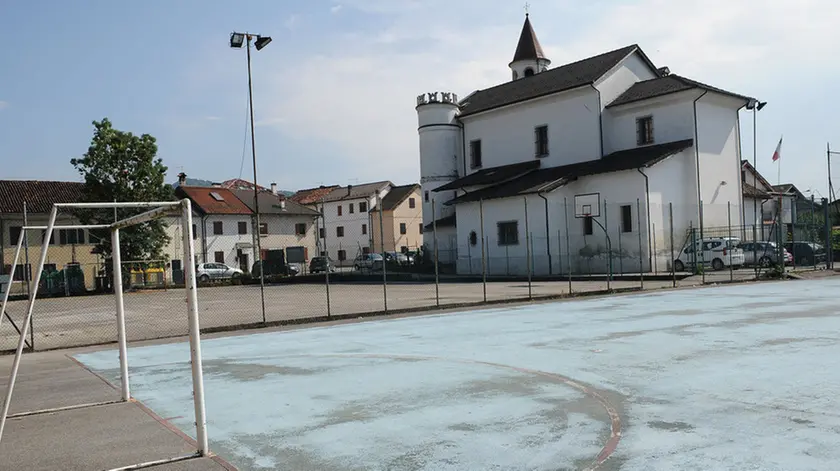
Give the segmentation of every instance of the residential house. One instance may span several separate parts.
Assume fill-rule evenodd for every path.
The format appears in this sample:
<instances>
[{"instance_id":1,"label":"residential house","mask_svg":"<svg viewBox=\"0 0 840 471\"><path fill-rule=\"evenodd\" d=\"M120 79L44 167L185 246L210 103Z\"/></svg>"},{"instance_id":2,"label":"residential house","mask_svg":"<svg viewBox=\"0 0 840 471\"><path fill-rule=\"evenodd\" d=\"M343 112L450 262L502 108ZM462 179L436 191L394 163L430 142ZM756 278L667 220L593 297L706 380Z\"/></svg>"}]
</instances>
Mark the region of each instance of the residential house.
<instances>
[{"instance_id":1,"label":"residential house","mask_svg":"<svg viewBox=\"0 0 840 471\"><path fill-rule=\"evenodd\" d=\"M485 250L490 260L489 273L526 273L530 254L534 273L606 272L610 265L607 253L620 254L623 271L650 271L655 265L662 269L671 265L669 231L671 206L677 251L688 229L699 225L726 227L730 220L736 226L743 224L739 121L739 111L754 99L671 73L668 67L657 67L638 45L631 45L554 68L536 38L530 19L526 17L510 67L511 81L473 92L461 99L449 92L424 93L416 98L425 230L437 218L439 251L451 254L459 273L481 273L481 250ZM495 257L504 257L508 263L495 263Z\"/></svg>"},{"instance_id":2,"label":"residential house","mask_svg":"<svg viewBox=\"0 0 840 471\"><path fill-rule=\"evenodd\" d=\"M194 187L179 185L175 191L178 198L190 198L193 211L193 233L197 263L218 262L250 272L254 259L254 251L252 217L252 210L236 196L233 190L220 187ZM181 264L183 249L180 225L169 225L171 240L166 252L173 261L173 266Z\"/></svg>"},{"instance_id":3,"label":"residential house","mask_svg":"<svg viewBox=\"0 0 840 471\"><path fill-rule=\"evenodd\" d=\"M316 228L319 213L314 210L273 192L259 191L258 196L260 220L259 237L264 259L268 250L282 250L286 261L301 264L305 267L311 257L318 253ZM233 190L234 194L252 211L253 217L252 227L256 227L256 208L253 190ZM255 234L252 243L256 245Z\"/></svg>"},{"instance_id":4,"label":"residential house","mask_svg":"<svg viewBox=\"0 0 840 471\"><path fill-rule=\"evenodd\" d=\"M10 275L14 254L24 222L30 226L47 225L54 203L78 203L82 197L83 184L76 182L17 180L1 180L0 185L0 275ZM69 264L78 264L84 273L86 287L92 290L95 286L95 277L101 267L100 257L91 252L97 240L89 231L82 229L77 230L57 229L53 235L46 259L46 268L61 270ZM28 247L21 255L18 268L11 279L11 293L20 293L24 291L24 273L34 274L34 269L40 257L44 234L39 231L28 231L26 238ZM56 225L80 224L78 220L66 211L58 212Z\"/></svg>"},{"instance_id":5,"label":"residential house","mask_svg":"<svg viewBox=\"0 0 840 471\"><path fill-rule=\"evenodd\" d=\"M371 249L372 241L371 223L369 211L376 203L377 198L384 198L393 186L389 180L358 185L338 186L331 187L329 192L325 191L328 187L306 190L291 197L293 201L306 201L305 205L315 209L323 215L318 229L322 253L326 253L340 266L350 266L358 255L375 251Z\"/></svg>"},{"instance_id":6,"label":"residential house","mask_svg":"<svg viewBox=\"0 0 840 471\"><path fill-rule=\"evenodd\" d=\"M420 185L416 184L394 186L370 211L373 247L375 252L392 251L405 252L417 250L423 244L423 221Z\"/></svg>"}]
</instances>

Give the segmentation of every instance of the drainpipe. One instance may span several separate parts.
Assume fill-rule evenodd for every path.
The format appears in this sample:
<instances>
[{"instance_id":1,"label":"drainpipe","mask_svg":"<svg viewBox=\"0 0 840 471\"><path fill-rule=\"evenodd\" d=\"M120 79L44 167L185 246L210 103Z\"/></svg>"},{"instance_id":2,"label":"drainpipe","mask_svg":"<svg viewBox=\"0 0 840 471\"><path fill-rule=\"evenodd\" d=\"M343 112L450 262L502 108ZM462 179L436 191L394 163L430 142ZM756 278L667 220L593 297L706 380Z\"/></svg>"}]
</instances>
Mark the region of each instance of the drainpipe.
<instances>
[{"instance_id":1,"label":"drainpipe","mask_svg":"<svg viewBox=\"0 0 840 471\"><path fill-rule=\"evenodd\" d=\"M642 169L644 167L640 167L636 170L645 178L645 192L647 220L646 219L649 255L648 259L649 263L649 269L652 269L652 256L651 223L651 211L650 202L649 179Z\"/></svg>"},{"instance_id":2,"label":"drainpipe","mask_svg":"<svg viewBox=\"0 0 840 471\"><path fill-rule=\"evenodd\" d=\"M460 126L462 143L462 155L463 167L464 171L463 176L467 176L467 155L466 151L465 130L465 124L462 122L460 122Z\"/></svg>"},{"instance_id":3,"label":"drainpipe","mask_svg":"<svg viewBox=\"0 0 840 471\"><path fill-rule=\"evenodd\" d=\"M595 90L598 95L598 102L599 124L599 133L600 157L604 157L603 128L603 118L601 98L601 93L594 85L590 83L590 86Z\"/></svg>"},{"instance_id":4,"label":"drainpipe","mask_svg":"<svg viewBox=\"0 0 840 471\"><path fill-rule=\"evenodd\" d=\"M701 244L703 239L702 202L700 170L699 151L699 140L697 120L697 102L709 92L706 90L693 101L694 129L694 146L695 150L697 191L698 201L697 199L698 209L698 223L700 231L700 236ZM702 263L706 263L704 259Z\"/></svg>"},{"instance_id":5,"label":"drainpipe","mask_svg":"<svg viewBox=\"0 0 840 471\"><path fill-rule=\"evenodd\" d=\"M537 191L537 195L544 200L545 216L546 247L547 251L548 265L549 275L552 275L552 264L551 247L550 238L549 217L548 200L544 196L541 191Z\"/></svg>"}]
</instances>

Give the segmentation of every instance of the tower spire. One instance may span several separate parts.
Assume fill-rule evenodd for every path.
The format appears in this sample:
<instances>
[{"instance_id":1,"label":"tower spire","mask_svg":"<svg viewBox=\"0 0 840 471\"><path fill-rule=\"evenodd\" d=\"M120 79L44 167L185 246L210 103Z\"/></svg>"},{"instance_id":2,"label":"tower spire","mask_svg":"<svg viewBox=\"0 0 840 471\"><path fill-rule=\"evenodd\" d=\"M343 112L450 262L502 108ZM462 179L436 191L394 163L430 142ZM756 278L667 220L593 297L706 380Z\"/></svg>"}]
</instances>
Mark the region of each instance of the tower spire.
<instances>
[{"instance_id":1,"label":"tower spire","mask_svg":"<svg viewBox=\"0 0 840 471\"><path fill-rule=\"evenodd\" d=\"M525 5L526 17L520 35L513 59L509 65L513 72L514 79L529 76L546 70L551 61L546 56L538 39L531 23L529 14L530 6L527 2Z\"/></svg>"}]
</instances>

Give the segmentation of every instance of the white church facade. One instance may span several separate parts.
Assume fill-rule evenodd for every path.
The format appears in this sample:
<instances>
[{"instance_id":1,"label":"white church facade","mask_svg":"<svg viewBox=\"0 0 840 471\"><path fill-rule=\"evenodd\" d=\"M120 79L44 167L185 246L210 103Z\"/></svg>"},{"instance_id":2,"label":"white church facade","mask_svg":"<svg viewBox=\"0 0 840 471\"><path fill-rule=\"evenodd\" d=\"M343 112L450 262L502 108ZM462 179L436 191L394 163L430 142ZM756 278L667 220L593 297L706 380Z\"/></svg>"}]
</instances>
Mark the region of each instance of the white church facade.
<instances>
[{"instance_id":1,"label":"white church facade","mask_svg":"<svg viewBox=\"0 0 840 471\"><path fill-rule=\"evenodd\" d=\"M606 273L610 257L625 273L671 269L670 227L673 223L674 252L681 250L690 227L737 227L743 225L739 111L755 99L670 73L667 67L657 68L636 44L551 69L527 16L510 66L512 81L474 92L461 99L447 92L426 93L417 97L425 244L430 245L433 226L436 230L441 261L455 264L458 273L482 273L482 251L485 251L488 274L524 274L530 265L534 274Z\"/></svg>"}]
</instances>

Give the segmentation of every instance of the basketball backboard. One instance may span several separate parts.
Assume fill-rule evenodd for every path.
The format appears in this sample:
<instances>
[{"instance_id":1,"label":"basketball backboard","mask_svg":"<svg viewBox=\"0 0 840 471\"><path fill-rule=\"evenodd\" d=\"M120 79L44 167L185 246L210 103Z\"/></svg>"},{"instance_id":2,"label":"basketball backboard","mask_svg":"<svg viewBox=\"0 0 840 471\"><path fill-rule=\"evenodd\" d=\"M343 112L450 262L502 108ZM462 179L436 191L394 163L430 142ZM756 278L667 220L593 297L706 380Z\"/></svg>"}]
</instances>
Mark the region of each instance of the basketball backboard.
<instances>
[{"instance_id":1,"label":"basketball backboard","mask_svg":"<svg viewBox=\"0 0 840 471\"><path fill-rule=\"evenodd\" d=\"M575 195L575 218L595 217L599 217L601 205L600 198L600 193L591 193L587 194Z\"/></svg>"}]
</instances>

